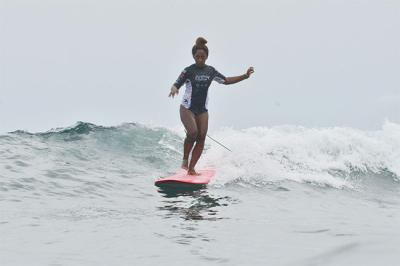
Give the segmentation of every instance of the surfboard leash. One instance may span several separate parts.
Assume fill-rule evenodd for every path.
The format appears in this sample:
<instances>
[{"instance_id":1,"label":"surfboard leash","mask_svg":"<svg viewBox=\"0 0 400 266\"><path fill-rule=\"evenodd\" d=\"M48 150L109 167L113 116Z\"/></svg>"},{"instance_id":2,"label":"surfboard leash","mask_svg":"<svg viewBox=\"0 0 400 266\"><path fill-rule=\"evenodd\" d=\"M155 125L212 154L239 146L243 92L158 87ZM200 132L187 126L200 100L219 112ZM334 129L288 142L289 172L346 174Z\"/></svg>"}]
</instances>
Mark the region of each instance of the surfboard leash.
<instances>
[{"instance_id":1,"label":"surfboard leash","mask_svg":"<svg viewBox=\"0 0 400 266\"><path fill-rule=\"evenodd\" d=\"M221 143L214 139L210 136L207 134L207 138L208 137L212 140L220 145L229 151L232 152L232 150L231 150Z\"/></svg>"},{"instance_id":2,"label":"surfboard leash","mask_svg":"<svg viewBox=\"0 0 400 266\"><path fill-rule=\"evenodd\" d=\"M206 136L215 142L229 151L232 152L232 150L231 150L227 147L218 141L213 138L207 134ZM187 133L186 129L184 129L185 133Z\"/></svg>"}]
</instances>

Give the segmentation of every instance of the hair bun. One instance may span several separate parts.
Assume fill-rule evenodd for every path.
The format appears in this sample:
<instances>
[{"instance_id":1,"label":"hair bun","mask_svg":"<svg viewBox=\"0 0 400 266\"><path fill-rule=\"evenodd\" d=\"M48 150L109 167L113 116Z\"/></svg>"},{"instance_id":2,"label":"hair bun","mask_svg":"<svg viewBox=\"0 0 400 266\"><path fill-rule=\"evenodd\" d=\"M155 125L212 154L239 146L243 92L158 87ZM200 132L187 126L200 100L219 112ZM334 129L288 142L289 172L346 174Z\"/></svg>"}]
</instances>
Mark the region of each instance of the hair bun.
<instances>
[{"instance_id":1,"label":"hair bun","mask_svg":"<svg viewBox=\"0 0 400 266\"><path fill-rule=\"evenodd\" d=\"M205 46L207 44L207 40L202 37L198 37L200 38L197 38L196 42L196 46Z\"/></svg>"}]
</instances>

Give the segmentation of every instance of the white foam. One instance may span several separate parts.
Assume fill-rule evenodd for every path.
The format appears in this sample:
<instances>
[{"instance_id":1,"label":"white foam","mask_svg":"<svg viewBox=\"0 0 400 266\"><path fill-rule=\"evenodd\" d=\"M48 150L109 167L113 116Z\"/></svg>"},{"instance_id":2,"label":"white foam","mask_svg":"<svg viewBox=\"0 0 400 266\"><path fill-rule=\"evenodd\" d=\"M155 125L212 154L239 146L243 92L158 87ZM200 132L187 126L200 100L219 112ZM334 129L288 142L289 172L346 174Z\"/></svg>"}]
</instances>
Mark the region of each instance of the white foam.
<instances>
[{"instance_id":1,"label":"white foam","mask_svg":"<svg viewBox=\"0 0 400 266\"><path fill-rule=\"evenodd\" d=\"M336 187L353 187L354 173L361 172L374 172L389 171L400 177L400 125L386 121L380 131L364 131L356 129L340 127L324 128L306 128L299 126L257 127L242 130L224 129L212 134L215 138L233 150L233 153L228 151L209 139L208 142L209 148L202 160L201 165L218 165L218 177L215 182L223 184L237 180L245 180L249 182L270 182L286 180L291 180L299 182L308 182Z\"/></svg>"}]
</instances>

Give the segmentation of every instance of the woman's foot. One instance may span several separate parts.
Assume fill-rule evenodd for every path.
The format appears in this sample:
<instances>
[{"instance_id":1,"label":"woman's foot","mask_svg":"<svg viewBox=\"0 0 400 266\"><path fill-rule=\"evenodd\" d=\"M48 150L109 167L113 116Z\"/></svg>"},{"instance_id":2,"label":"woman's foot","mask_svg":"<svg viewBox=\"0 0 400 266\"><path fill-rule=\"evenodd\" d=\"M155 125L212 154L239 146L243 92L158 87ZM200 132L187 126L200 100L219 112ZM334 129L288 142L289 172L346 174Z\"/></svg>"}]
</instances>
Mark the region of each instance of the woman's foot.
<instances>
[{"instance_id":1,"label":"woman's foot","mask_svg":"<svg viewBox=\"0 0 400 266\"><path fill-rule=\"evenodd\" d=\"M181 168L185 170L188 170L188 159L183 159L182 162Z\"/></svg>"},{"instance_id":2,"label":"woman's foot","mask_svg":"<svg viewBox=\"0 0 400 266\"><path fill-rule=\"evenodd\" d=\"M193 169L188 169L188 175L197 175L197 176L201 174L199 173L198 173Z\"/></svg>"}]
</instances>

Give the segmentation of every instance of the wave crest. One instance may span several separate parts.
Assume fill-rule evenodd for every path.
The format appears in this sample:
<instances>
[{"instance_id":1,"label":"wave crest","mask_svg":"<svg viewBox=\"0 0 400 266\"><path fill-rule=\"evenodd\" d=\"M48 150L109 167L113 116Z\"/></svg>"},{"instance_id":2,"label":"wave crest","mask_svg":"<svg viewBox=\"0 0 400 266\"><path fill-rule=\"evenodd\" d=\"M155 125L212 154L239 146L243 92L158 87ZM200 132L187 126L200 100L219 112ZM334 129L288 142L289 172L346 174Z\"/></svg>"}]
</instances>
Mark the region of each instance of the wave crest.
<instances>
[{"instance_id":1,"label":"wave crest","mask_svg":"<svg viewBox=\"0 0 400 266\"><path fill-rule=\"evenodd\" d=\"M400 125L386 121L381 130L369 131L341 127L323 128L308 128L297 126L257 127L239 130L226 128L211 135L234 151L230 152L211 140L207 140L206 149L199 163L199 167L213 166L217 167L217 175L213 182L222 185L241 183L259 186L286 181L292 181L340 188L347 187L351 188L368 179L399 181L400 173ZM0 137L0 163L5 166L0 172L0 176L14 188L15 182L21 182L21 189L29 181L48 177L73 180L77 182L90 182L101 187L105 182L102 178L113 172L114 178L151 177L151 183L157 177L176 170L179 166L182 154L183 130L179 132L162 127L152 127L134 123L127 123L113 127L106 127L84 122L79 122L72 127L55 129L40 133L31 133L23 131L16 131ZM84 179L73 178L78 175Z\"/></svg>"},{"instance_id":2,"label":"wave crest","mask_svg":"<svg viewBox=\"0 0 400 266\"><path fill-rule=\"evenodd\" d=\"M307 128L298 126L257 127L240 130L226 129L216 133L215 136L234 151L229 152L212 143L206 157L206 164L212 164L218 166L221 175L220 182L227 183L237 180L246 180L251 183L256 182L272 182L286 180L301 182L307 182L336 187L352 187L364 176L371 174L389 176L396 180L400 177L400 125L386 121L381 131L364 131L356 129L340 127L324 128Z\"/></svg>"}]
</instances>

